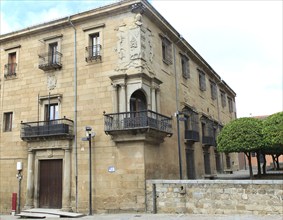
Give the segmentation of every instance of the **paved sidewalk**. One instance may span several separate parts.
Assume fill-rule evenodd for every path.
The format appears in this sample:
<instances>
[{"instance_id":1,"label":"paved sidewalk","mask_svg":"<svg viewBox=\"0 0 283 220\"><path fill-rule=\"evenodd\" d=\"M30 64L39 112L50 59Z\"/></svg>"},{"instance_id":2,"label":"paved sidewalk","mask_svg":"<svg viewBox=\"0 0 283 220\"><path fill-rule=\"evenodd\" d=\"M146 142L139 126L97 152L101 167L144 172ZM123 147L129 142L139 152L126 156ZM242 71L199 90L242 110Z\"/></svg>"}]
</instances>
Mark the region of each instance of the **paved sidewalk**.
<instances>
[{"instance_id":1,"label":"paved sidewalk","mask_svg":"<svg viewBox=\"0 0 283 220\"><path fill-rule=\"evenodd\" d=\"M106 220L180 220L235 220L282 220L282 216L276 215L263 215L265 216L257 215L218 215L196 214L197 215L189 214L147 214L141 213L143 214L97 214L90 216L86 216L79 218L60 218L63 219L81 219L85 220L89 219ZM11 220L22 219L17 216L7 215L0 215L0 220ZM52 220L50 219L58 220L58 217L49 217L45 219Z\"/></svg>"}]
</instances>

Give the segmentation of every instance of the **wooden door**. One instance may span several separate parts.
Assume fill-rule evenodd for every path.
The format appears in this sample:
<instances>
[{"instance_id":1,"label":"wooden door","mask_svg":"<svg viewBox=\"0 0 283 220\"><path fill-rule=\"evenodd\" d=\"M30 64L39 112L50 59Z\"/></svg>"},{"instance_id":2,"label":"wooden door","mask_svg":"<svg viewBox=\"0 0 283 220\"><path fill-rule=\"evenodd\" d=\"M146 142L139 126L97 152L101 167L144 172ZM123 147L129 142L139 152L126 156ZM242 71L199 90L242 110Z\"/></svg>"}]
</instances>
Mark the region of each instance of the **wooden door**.
<instances>
[{"instance_id":1,"label":"wooden door","mask_svg":"<svg viewBox=\"0 0 283 220\"><path fill-rule=\"evenodd\" d=\"M39 164L40 168L39 169L40 172L39 177L39 207L42 208L62 208L62 161L63 160L60 159L56 160L41 160Z\"/></svg>"}]
</instances>

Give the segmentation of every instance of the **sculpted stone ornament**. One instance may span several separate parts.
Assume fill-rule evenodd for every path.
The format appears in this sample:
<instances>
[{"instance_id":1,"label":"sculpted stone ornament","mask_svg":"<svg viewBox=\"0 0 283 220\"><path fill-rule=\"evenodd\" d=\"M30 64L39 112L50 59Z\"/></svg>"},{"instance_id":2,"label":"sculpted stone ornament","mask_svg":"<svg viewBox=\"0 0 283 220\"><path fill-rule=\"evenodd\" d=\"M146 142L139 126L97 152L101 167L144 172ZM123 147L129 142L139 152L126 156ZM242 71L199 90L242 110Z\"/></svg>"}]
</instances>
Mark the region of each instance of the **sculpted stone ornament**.
<instances>
[{"instance_id":1,"label":"sculpted stone ornament","mask_svg":"<svg viewBox=\"0 0 283 220\"><path fill-rule=\"evenodd\" d=\"M138 13L135 18L136 22L135 23L136 25L141 26L142 24L142 15L139 13Z\"/></svg>"},{"instance_id":2,"label":"sculpted stone ornament","mask_svg":"<svg viewBox=\"0 0 283 220\"><path fill-rule=\"evenodd\" d=\"M147 73L151 75L155 75L152 69L153 57L152 36L152 32L148 28L144 27L142 20L142 15L144 8L141 4L134 4L132 7L132 11L135 15L132 25L121 24L120 26L114 29L118 32L117 35L118 39L116 51L119 58L117 67L115 70L119 72L128 73L136 73L143 72Z\"/></svg>"},{"instance_id":3,"label":"sculpted stone ornament","mask_svg":"<svg viewBox=\"0 0 283 220\"><path fill-rule=\"evenodd\" d=\"M56 88L57 83L57 79L55 75L53 74L46 76L48 77L47 80L47 85L49 90L52 90Z\"/></svg>"}]
</instances>

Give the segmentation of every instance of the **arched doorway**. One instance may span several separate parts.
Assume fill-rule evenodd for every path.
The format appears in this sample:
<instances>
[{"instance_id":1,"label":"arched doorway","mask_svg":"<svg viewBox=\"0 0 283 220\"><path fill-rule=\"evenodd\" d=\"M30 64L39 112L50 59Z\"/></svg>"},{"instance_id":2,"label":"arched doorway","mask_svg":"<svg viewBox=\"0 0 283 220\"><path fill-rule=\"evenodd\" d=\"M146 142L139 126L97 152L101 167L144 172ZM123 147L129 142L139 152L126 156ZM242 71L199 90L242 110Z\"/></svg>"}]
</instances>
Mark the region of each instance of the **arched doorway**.
<instances>
[{"instance_id":1,"label":"arched doorway","mask_svg":"<svg viewBox=\"0 0 283 220\"><path fill-rule=\"evenodd\" d=\"M143 127L147 126L147 104L146 97L142 90L137 90L131 95L130 100L130 113L125 120L125 126L129 128Z\"/></svg>"},{"instance_id":2,"label":"arched doorway","mask_svg":"<svg viewBox=\"0 0 283 220\"><path fill-rule=\"evenodd\" d=\"M137 112L147 110L147 104L146 97L142 90L138 90L136 91L131 95L130 102L130 111L133 112Z\"/></svg>"}]
</instances>

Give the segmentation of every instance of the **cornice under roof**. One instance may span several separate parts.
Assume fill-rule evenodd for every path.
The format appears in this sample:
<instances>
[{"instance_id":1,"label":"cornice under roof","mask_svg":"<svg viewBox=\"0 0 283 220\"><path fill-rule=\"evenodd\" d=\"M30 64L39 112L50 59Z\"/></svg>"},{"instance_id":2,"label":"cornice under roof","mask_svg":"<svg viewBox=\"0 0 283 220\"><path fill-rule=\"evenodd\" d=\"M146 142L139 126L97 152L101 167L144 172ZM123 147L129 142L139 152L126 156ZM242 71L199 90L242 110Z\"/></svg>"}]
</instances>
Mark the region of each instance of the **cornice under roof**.
<instances>
[{"instance_id":1,"label":"cornice under roof","mask_svg":"<svg viewBox=\"0 0 283 220\"><path fill-rule=\"evenodd\" d=\"M136 4L142 4L144 14L153 20L164 33L173 43L177 45L181 48L187 48L190 52L207 70L211 72L218 81L218 83L221 83L232 95L236 96L236 94L221 78L193 47L186 41L166 19L146 0L124 0L116 3L111 4L83 12L75 14L71 16L67 16L56 20L32 26L13 32L2 35L0 35L0 43L11 40L15 38L45 30L52 27L68 26L70 25L69 21L71 20L73 24L74 23L88 19L94 16L101 16L109 14L109 15L114 13L112 12L127 11L131 10L132 6Z\"/></svg>"}]
</instances>

